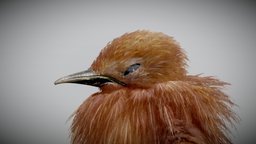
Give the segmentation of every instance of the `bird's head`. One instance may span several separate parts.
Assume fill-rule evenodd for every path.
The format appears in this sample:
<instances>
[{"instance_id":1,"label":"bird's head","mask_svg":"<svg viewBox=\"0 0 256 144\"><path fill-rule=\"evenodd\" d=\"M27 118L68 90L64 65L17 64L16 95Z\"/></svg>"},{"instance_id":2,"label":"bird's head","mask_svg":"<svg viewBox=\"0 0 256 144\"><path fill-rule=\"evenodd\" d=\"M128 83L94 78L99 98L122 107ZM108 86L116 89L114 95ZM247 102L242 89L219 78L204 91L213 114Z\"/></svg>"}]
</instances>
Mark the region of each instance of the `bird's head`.
<instances>
[{"instance_id":1,"label":"bird's head","mask_svg":"<svg viewBox=\"0 0 256 144\"><path fill-rule=\"evenodd\" d=\"M149 87L154 84L168 81L177 80L182 80L186 75L186 62L187 58L183 51L177 43L170 37L162 33L157 32L141 31L136 31L131 33L127 33L115 39L109 43L105 47L100 53L96 60L92 64L89 70L73 74L62 78L56 81L55 84L64 83L75 83L91 85L100 87L111 84L122 86L131 87Z\"/></svg>"}]
</instances>

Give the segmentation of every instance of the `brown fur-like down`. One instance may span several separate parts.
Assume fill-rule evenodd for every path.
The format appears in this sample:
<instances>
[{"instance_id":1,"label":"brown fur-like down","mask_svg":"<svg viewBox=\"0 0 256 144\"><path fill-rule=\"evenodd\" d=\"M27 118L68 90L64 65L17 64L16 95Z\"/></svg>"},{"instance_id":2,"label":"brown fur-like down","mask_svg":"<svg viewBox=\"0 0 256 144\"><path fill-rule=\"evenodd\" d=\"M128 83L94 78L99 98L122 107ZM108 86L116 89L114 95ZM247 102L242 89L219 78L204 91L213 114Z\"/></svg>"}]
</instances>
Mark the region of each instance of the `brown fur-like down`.
<instances>
[{"instance_id":1,"label":"brown fur-like down","mask_svg":"<svg viewBox=\"0 0 256 144\"><path fill-rule=\"evenodd\" d=\"M234 124L238 119L236 115L232 110L233 103L226 94L220 90L228 83L226 83L211 77L203 77L199 75L192 76L187 74L185 69L186 65L186 57L179 45L170 37L161 33L142 31L135 31L137 32L128 33L114 40L105 47L91 66L92 70L101 75L105 75L113 77L127 84L126 86L119 85L110 83L102 86L100 91L92 95L87 100L86 99L75 113L71 130L72 144L193 144L230 144L229 131L229 126ZM141 67L129 75L125 76L123 74L127 67L135 63L141 63Z\"/></svg>"}]
</instances>

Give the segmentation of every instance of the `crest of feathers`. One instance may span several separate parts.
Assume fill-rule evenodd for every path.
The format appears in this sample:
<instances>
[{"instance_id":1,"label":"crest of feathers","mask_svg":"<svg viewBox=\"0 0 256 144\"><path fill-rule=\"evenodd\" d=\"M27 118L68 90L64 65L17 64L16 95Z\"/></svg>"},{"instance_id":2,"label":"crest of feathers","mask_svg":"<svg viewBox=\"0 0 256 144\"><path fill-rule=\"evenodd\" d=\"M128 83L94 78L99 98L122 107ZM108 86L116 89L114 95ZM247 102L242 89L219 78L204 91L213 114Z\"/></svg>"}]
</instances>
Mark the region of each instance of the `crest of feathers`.
<instances>
[{"instance_id":1,"label":"crest of feathers","mask_svg":"<svg viewBox=\"0 0 256 144\"><path fill-rule=\"evenodd\" d=\"M203 77L199 75L185 75L180 78L167 81L165 80L143 88L139 87L123 87L116 85L106 86L99 92L94 94L87 99L83 103L75 113L71 130L71 136L73 144L183 144L195 143L198 144L230 144L229 131L229 126L233 126L239 119L232 110L234 104L222 90L226 83L211 77ZM100 55L105 58L108 56L104 53L109 50L114 51L111 44ZM115 45L113 47L119 44L122 39L114 41ZM182 52L178 51L182 59L186 58ZM184 68L184 59L178 64ZM99 63L95 62L97 67L101 66ZM123 37L129 39L129 34ZM182 75L186 72L182 69ZM141 31L136 32L140 33Z\"/></svg>"}]
</instances>

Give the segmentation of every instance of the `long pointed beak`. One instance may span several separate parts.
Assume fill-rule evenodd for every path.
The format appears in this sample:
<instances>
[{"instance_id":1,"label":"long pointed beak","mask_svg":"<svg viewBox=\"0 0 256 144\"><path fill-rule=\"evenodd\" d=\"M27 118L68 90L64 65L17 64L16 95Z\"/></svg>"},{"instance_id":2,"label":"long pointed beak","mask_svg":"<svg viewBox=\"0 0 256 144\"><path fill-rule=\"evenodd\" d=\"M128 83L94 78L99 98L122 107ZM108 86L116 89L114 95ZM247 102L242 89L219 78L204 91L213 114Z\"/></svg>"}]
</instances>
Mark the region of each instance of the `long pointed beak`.
<instances>
[{"instance_id":1,"label":"long pointed beak","mask_svg":"<svg viewBox=\"0 0 256 144\"><path fill-rule=\"evenodd\" d=\"M99 87L100 87L107 83L113 83L118 84L123 86L127 85L126 84L122 82L117 80L117 79L107 76L99 75L96 74L91 70L90 69L88 70L76 73L66 76L63 77L55 81L54 85L65 83L72 83L88 85Z\"/></svg>"}]
</instances>

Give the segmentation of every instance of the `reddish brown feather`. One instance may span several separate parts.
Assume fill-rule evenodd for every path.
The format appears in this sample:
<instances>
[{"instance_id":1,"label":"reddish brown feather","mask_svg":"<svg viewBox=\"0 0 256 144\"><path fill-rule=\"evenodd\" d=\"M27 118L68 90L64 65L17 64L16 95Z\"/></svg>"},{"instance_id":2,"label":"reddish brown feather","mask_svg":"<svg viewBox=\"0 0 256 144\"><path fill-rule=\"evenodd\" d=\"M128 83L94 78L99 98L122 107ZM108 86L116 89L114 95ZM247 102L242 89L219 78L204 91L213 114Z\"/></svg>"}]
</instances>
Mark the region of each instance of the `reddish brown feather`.
<instances>
[{"instance_id":1,"label":"reddish brown feather","mask_svg":"<svg viewBox=\"0 0 256 144\"><path fill-rule=\"evenodd\" d=\"M191 76L186 74L186 57L176 42L164 34L145 31L137 31L135 32L126 34L110 43L105 47L91 67L97 73L111 76L128 84L126 87L111 84L103 86L100 92L94 94L84 101L84 102L75 113L71 130L72 143L77 144L183 144L187 143L208 144L230 144L229 131L228 124L233 125L238 119L236 115L232 110L233 103L226 94L220 91L226 83L211 77ZM129 65L131 61L140 61L143 67L134 74L127 78L120 73Z\"/></svg>"}]
</instances>

